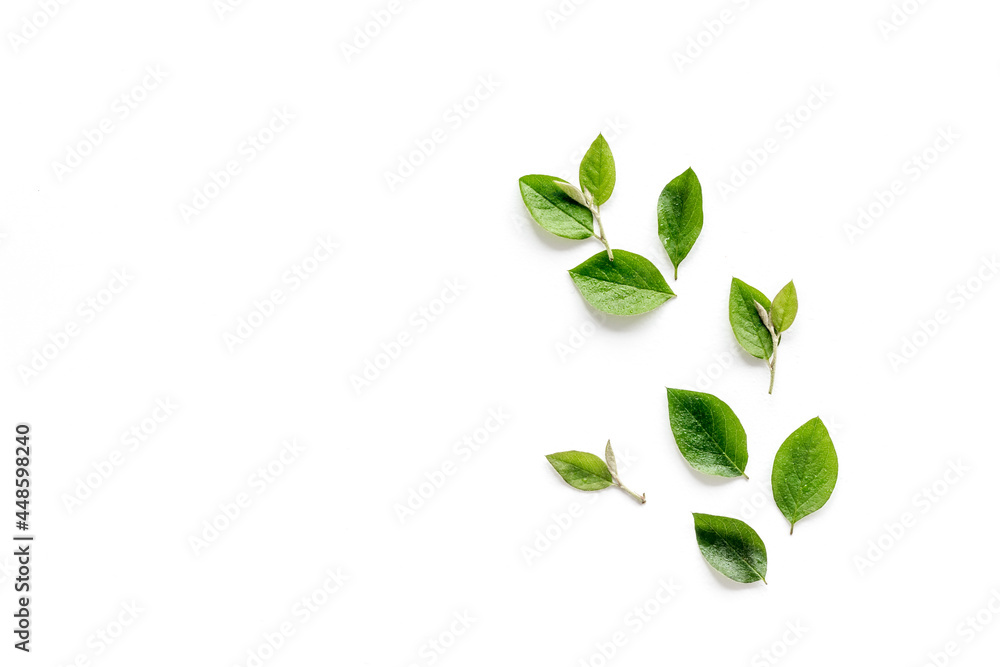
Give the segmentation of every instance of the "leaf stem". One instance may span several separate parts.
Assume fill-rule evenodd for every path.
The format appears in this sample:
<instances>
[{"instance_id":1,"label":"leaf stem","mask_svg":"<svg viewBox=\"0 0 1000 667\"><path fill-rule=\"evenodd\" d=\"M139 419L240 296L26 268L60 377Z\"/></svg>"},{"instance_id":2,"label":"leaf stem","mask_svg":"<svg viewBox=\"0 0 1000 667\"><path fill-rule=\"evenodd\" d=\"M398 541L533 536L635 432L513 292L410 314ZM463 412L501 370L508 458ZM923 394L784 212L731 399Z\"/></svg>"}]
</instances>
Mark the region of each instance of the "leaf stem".
<instances>
[{"instance_id":1,"label":"leaf stem","mask_svg":"<svg viewBox=\"0 0 1000 667\"><path fill-rule=\"evenodd\" d=\"M640 495L631 490L620 482L617 475L613 475L613 481L618 487L629 495L641 504L645 504L646 502L645 494Z\"/></svg>"},{"instance_id":2,"label":"leaf stem","mask_svg":"<svg viewBox=\"0 0 1000 667\"><path fill-rule=\"evenodd\" d=\"M599 206L592 204L591 203L590 208L594 216L597 228L597 233L593 234L605 247L608 254L609 260L613 262L613 253L609 243L606 237L602 222L601 220Z\"/></svg>"},{"instance_id":3,"label":"leaf stem","mask_svg":"<svg viewBox=\"0 0 1000 667\"><path fill-rule=\"evenodd\" d=\"M771 358L767 361L770 373L769 395L773 394L774 378L775 374L776 358L777 349L780 342L780 335L775 332L769 322L768 327L772 337L772 353Z\"/></svg>"},{"instance_id":4,"label":"leaf stem","mask_svg":"<svg viewBox=\"0 0 1000 667\"><path fill-rule=\"evenodd\" d=\"M675 282L678 278L678 266L675 265L674 267L675 269L674 276Z\"/></svg>"}]
</instances>

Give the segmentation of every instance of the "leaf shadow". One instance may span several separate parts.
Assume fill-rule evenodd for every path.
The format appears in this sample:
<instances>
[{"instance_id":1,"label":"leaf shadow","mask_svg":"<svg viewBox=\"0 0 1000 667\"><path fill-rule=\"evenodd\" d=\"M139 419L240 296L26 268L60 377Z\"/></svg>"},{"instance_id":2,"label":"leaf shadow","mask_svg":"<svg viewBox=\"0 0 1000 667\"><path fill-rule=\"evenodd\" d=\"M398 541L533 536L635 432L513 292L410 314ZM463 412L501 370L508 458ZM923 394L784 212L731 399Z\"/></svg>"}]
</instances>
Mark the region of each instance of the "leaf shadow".
<instances>
[{"instance_id":1,"label":"leaf shadow","mask_svg":"<svg viewBox=\"0 0 1000 667\"><path fill-rule=\"evenodd\" d=\"M642 326L645 321L658 314L661 309L669 305L671 299L651 311L637 315L625 316L613 315L600 310L591 305L573 284L574 290L585 307L592 320L600 324L604 328L616 332L623 332L632 330L638 326ZM571 277L567 276L568 280L572 281Z\"/></svg>"},{"instance_id":2,"label":"leaf shadow","mask_svg":"<svg viewBox=\"0 0 1000 667\"><path fill-rule=\"evenodd\" d=\"M748 584L736 582L730 579L711 566L703 557L702 559L704 567L708 569L719 583L727 589L735 591L749 591L758 586L767 586L761 581L753 582Z\"/></svg>"},{"instance_id":3,"label":"leaf shadow","mask_svg":"<svg viewBox=\"0 0 1000 667\"><path fill-rule=\"evenodd\" d=\"M689 470L692 475L703 483L713 487L736 483L735 480L739 480L745 483L750 480L742 477L726 477L711 475L698 471L693 468L684 460L685 465ZM678 454L683 461L683 458L678 449Z\"/></svg>"},{"instance_id":4,"label":"leaf shadow","mask_svg":"<svg viewBox=\"0 0 1000 667\"><path fill-rule=\"evenodd\" d=\"M745 483L750 481L750 478L738 477L725 477L707 474L695 469L684 457L676 443L672 436L674 453L677 458L692 477L700 482L713 487L734 483L736 479Z\"/></svg>"}]
</instances>

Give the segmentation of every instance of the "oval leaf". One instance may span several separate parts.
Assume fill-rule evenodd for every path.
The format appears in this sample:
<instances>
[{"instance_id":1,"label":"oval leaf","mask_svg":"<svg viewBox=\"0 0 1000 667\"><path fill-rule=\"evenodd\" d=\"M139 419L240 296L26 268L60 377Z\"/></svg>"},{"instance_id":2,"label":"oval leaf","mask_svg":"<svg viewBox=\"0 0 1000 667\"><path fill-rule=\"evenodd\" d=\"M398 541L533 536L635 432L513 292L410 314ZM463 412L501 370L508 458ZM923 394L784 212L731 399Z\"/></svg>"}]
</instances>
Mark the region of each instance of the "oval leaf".
<instances>
[{"instance_id":1,"label":"oval leaf","mask_svg":"<svg viewBox=\"0 0 1000 667\"><path fill-rule=\"evenodd\" d=\"M771 335L757 310L755 302L769 310L771 306L771 301L758 290L734 277L732 280L729 307L730 322L737 341L743 349L753 356L760 359L769 359L773 352L773 344Z\"/></svg>"},{"instance_id":2,"label":"oval leaf","mask_svg":"<svg viewBox=\"0 0 1000 667\"><path fill-rule=\"evenodd\" d=\"M713 568L734 581L741 583L751 583L762 579L766 585L767 557L765 545L757 533L748 525L742 521L732 518L694 513L694 519L696 535L699 547L705 559Z\"/></svg>"},{"instance_id":3,"label":"oval leaf","mask_svg":"<svg viewBox=\"0 0 1000 667\"><path fill-rule=\"evenodd\" d=\"M705 474L727 477L737 477L745 474L748 458L746 433L735 413L727 404L711 394L667 388L671 429L680 452L692 467Z\"/></svg>"},{"instance_id":4,"label":"oval leaf","mask_svg":"<svg viewBox=\"0 0 1000 667\"><path fill-rule=\"evenodd\" d=\"M770 310L770 317L776 333L781 333L789 328L792 324L796 316L798 307L797 294L793 281L790 281L786 286L781 289L772 302Z\"/></svg>"},{"instance_id":5,"label":"oval leaf","mask_svg":"<svg viewBox=\"0 0 1000 667\"><path fill-rule=\"evenodd\" d=\"M686 257L695 243L703 227L703 202L701 184L694 171L690 168L665 186L659 197L657 208L658 230L660 239L675 268L675 280L679 265Z\"/></svg>"},{"instance_id":6,"label":"oval leaf","mask_svg":"<svg viewBox=\"0 0 1000 667\"><path fill-rule=\"evenodd\" d=\"M519 186L523 201L533 219L542 227L551 233L564 238L575 239L586 239L593 235L593 216L589 209L573 200L558 184L566 182L555 177L542 175L528 175L519 179Z\"/></svg>"},{"instance_id":7,"label":"oval leaf","mask_svg":"<svg viewBox=\"0 0 1000 667\"><path fill-rule=\"evenodd\" d=\"M838 459L830 434L820 418L816 417L799 428L786 439L776 454L772 474L772 492L777 505L790 524L792 532L796 522L821 508L830 498L838 478Z\"/></svg>"},{"instance_id":8,"label":"oval leaf","mask_svg":"<svg viewBox=\"0 0 1000 667\"><path fill-rule=\"evenodd\" d=\"M597 456L589 453L576 451L568 451L545 456L547 460L566 482L575 488L586 491L600 490L612 485L613 481L611 474L606 464Z\"/></svg>"},{"instance_id":9,"label":"oval leaf","mask_svg":"<svg viewBox=\"0 0 1000 667\"><path fill-rule=\"evenodd\" d=\"M609 146L603 135L599 135L588 150L581 163L579 173L581 187L591 193L595 205L600 206L610 198L616 182L616 173L614 159Z\"/></svg>"},{"instance_id":10,"label":"oval leaf","mask_svg":"<svg viewBox=\"0 0 1000 667\"><path fill-rule=\"evenodd\" d=\"M637 254L615 249L613 262L609 260L607 253L602 251L568 272L586 301L599 310L613 315L628 316L641 314L652 310L675 296L658 269L648 260Z\"/></svg>"}]
</instances>

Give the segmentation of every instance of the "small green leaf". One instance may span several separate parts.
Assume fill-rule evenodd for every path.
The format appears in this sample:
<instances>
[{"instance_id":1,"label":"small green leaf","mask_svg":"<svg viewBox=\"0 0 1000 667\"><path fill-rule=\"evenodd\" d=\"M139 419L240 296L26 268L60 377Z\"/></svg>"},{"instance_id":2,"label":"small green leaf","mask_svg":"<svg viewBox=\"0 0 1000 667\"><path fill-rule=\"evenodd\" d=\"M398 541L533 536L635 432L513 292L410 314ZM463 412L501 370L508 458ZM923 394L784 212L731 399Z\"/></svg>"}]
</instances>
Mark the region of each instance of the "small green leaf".
<instances>
[{"instance_id":1,"label":"small green leaf","mask_svg":"<svg viewBox=\"0 0 1000 667\"><path fill-rule=\"evenodd\" d=\"M772 344L774 340L772 329L771 315L768 310L758 302L754 301L754 306L762 322L769 332L772 332Z\"/></svg>"},{"instance_id":2,"label":"small green leaf","mask_svg":"<svg viewBox=\"0 0 1000 667\"><path fill-rule=\"evenodd\" d=\"M582 206L588 206L584 195L578 187L570 183L556 179L554 182L557 187L574 201Z\"/></svg>"},{"instance_id":3,"label":"small green leaf","mask_svg":"<svg viewBox=\"0 0 1000 667\"><path fill-rule=\"evenodd\" d=\"M838 478L838 459L830 434L820 418L816 417L799 428L786 439L779 449L775 457L772 474L772 490L775 501L782 513L790 523L792 531L796 522L821 508L830 498Z\"/></svg>"},{"instance_id":4,"label":"small green leaf","mask_svg":"<svg viewBox=\"0 0 1000 667\"><path fill-rule=\"evenodd\" d=\"M671 429L680 452L693 468L705 474L727 477L745 476L748 457L746 432L732 409L725 403L711 394L667 388Z\"/></svg>"},{"instance_id":5,"label":"small green leaf","mask_svg":"<svg viewBox=\"0 0 1000 667\"><path fill-rule=\"evenodd\" d=\"M613 484L612 476L606 464L596 455L584 452L574 451L546 455L547 460L566 482L575 488L586 491L594 491L606 488Z\"/></svg>"},{"instance_id":6,"label":"small green leaf","mask_svg":"<svg viewBox=\"0 0 1000 667\"><path fill-rule=\"evenodd\" d=\"M694 513L695 530L698 544L705 559L713 568L734 581L741 583L750 583L762 580L766 585L767 557L765 545L759 536L749 525L739 520L725 517Z\"/></svg>"},{"instance_id":7,"label":"small green leaf","mask_svg":"<svg viewBox=\"0 0 1000 667\"><path fill-rule=\"evenodd\" d=\"M773 344L771 334L760 317L755 302L768 310L771 306L771 301L759 291L734 277L732 280L729 307L730 322L737 341L743 349L754 357L767 360L773 355Z\"/></svg>"},{"instance_id":8,"label":"small green leaf","mask_svg":"<svg viewBox=\"0 0 1000 667\"><path fill-rule=\"evenodd\" d=\"M626 316L641 314L652 310L675 296L658 269L648 260L637 254L615 249L613 262L609 260L607 253L602 251L569 271L572 278L586 301L599 310L613 315Z\"/></svg>"},{"instance_id":9,"label":"small green leaf","mask_svg":"<svg viewBox=\"0 0 1000 667\"><path fill-rule=\"evenodd\" d=\"M616 182L616 173L614 159L609 145L602 135L599 135L588 150L581 163L579 173L580 184L583 189L590 192L593 197L595 205L599 206L603 204L610 198Z\"/></svg>"},{"instance_id":10,"label":"small green leaf","mask_svg":"<svg viewBox=\"0 0 1000 667\"><path fill-rule=\"evenodd\" d=\"M593 216L589 208L578 203L562 190L559 183L564 181L555 177L542 175L528 175L519 179L519 186L523 201L533 219L543 228L560 237L580 240L593 236Z\"/></svg>"},{"instance_id":11,"label":"small green leaf","mask_svg":"<svg viewBox=\"0 0 1000 667\"><path fill-rule=\"evenodd\" d=\"M610 473L611 473L613 479L617 478L618 474L616 460L610 441L608 439L605 452L605 460Z\"/></svg>"},{"instance_id":12,"label":"small green leaf","mask_svg":"<svg viewBox=\"0 0 1000 667\"><path fill-rule=\"evenodd\" d=\"M786 286L781 289L772 302L770 310L770 317L776 333L780 334L790 328L796 316L798 307L797 294L793 281L790 281Z\"/></svg>"},{"instance_id":13,"label":"small green leaf","mask_svg":"<svg viewBox=\"0 0 1000 667\"><path fill-rule=\"evenodd\" d=\"M676 279L679 265L686 257L695 243L703 227L703 202L701 184L694 171L690 168L665 186L659 197L657 211L659 237L674 266Z\"/></svg>"}]
</instances>

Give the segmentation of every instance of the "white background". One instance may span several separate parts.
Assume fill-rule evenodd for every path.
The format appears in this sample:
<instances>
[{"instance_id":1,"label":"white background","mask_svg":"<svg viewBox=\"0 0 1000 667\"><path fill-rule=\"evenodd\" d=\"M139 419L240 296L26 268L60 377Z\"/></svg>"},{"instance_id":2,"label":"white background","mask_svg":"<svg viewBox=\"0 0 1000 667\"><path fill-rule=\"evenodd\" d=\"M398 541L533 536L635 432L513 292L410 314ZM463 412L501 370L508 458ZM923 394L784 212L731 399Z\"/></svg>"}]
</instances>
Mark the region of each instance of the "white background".
<instances>
[{"instance_id":1,"label":"white background","mask_svg":"<svg viewBox=\"0 0 1000 667\"><path fill-rule=\"evenodd\" d=\"M988 262L1000 247L995 209L998 99L995 2L913 2L887 35L891 1L609 2L513 2L408 1L358 54L343 49L388 2L246 2L221 16L210 0L155 4L105 0L61 5L49 20L31 0L11 0L3 8L0 274L3 531L13 533L13 436L18 421L33 425L34 641L31 657L11 649L12 557L2 557L4 664L243 665L285 621L295 629L266 665L769 664L764 649L785 665L922 664L955 640L951 665L991 665L1000 649L1000 617L969 634L964 624L1000 590L996 564L996 327L999 290ZM581 300L566 272L601 246L552 238L526 217L515 183L525 173L575 174L580 154L604 130L617 160L618 186L602 213L612 245L650 257L680 296L635 319L600 318ZM664 386L709 390L731 404L749 432L750 481L705 479L683 462L669 433ZM840 457L840 479L830 502L789 536L768 484L774 452L789 432L817 414L830 426ZM734 274L770 295L794 278L802 306L779 351L775 394L768 397L765 365L735 349L727 317L728 286ZM744 517L768 544L768 585L734 585L706 566L693 539L691 511ZM663 185L691 165L705 189L705 229L676 280L656 236L655 201ZM633 460L622 477L650 500L642 507L615 489L587 495L562 484L542 455L571 448L600 453L607 438ZM233 158L242 169L201 213L186 220L181 209ZM224 339L276 288L286 300L233 351ZM295 118L251 162L239 148L283 107ZM350 579L303 623L292 607L338 570ZM359 393L350 380L402 333L412 342ZM396 506L450 461L454 473L404 522ZM438 128L445 140L395 189L385 179ZM260 493L252 477L293 438L304 450ZM297 290L282 275L311 257L320 236L339 246ZM252 502L197 554L191 543L242 492ZM54 169L106 117L114 129L67 175ZM906 190L860 235L847 229L898 178ZM483 426L492 410L503 410L506 422L470 457L454 445ZM158 398L180 406L133 451L121 439L131 428L149 428ZM639 625L628 614L656 595L664 579L680 590ZM109 647L98 638L133 601L143 610ZM619 631L628 641L605 663L593 653ZM762 167L742 166L770 138L778 145ZM464 612L476 620L452 644L448 627ZM114 100L124 94L144 98L122 119ZM754 172L727 197L719 190L740 169ZM915 179L912 159L927 150L936 160ZM102 290L124 268L129 285L114 295ZM148 66L166 73L162 82L140 91ZM568 529L550 527L576 503L581 509ZM108 479L92 475L118 450L121 456ZM889 357L914 340L920 348L901 364ZM448 280L459 284L459 296L439 311ZM806 628L793 645L782 644L788 623ZM87 299L109 299L102 312L87 320ZM699 39L705 46L685 65L676 58ZM937 153L934 139L948 128L957 138ZM935 313L944 314L932 337L919 334ZM429 641L451 644L431 660ZM909 514L911 527L887 532Z\"/></svg>"}]
</instances>

